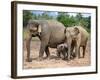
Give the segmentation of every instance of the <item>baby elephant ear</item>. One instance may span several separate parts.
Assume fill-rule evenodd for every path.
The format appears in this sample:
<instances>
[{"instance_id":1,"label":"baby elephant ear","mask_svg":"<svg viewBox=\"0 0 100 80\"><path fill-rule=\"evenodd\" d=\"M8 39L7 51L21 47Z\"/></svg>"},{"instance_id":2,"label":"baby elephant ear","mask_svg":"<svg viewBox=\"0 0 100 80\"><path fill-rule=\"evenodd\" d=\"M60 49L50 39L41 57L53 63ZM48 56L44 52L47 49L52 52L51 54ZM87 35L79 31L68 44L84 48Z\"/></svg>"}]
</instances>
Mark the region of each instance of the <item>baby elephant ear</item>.
<instances>
[{"instance_id":1,"label":"baby elephant ear","mask_svg":"<svg viewBox=\"0 0 100 80\"><path fill-rule=\"evenodd\" d=\"M76 26L74 29L75 35L78 35L79 34L79 30Z\"/></svg>"}]
</instances>

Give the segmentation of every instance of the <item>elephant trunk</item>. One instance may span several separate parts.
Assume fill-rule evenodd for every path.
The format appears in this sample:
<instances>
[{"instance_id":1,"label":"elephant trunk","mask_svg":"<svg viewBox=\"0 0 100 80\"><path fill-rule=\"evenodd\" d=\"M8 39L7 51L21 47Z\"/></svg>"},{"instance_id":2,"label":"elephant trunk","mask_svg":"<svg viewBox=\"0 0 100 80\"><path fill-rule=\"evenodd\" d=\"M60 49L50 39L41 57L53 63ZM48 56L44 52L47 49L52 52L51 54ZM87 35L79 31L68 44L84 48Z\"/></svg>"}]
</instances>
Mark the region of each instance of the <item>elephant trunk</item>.
<instances>
[{"instance_id":1,"label":"elephant trunk","mask_svg":"<svg viewBox=\"0 0 100 80\"><path fill-rule=\"evenodd\" d=\"M26 44L27 54L27 61L30 62L31 62L30 55L30 42L32 37L31 34L29 34L26 40Z\"/></svg>"}]
</instances>

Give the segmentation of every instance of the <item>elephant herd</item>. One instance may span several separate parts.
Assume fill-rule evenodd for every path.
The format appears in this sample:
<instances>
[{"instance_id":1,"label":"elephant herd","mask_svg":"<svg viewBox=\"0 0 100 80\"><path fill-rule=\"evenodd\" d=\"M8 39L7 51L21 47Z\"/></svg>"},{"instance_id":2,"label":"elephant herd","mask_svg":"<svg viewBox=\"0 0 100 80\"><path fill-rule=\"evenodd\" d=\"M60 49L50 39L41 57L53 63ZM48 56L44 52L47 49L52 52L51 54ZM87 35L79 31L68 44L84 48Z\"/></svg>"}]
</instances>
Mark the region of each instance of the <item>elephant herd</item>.
<instances>
[{"instance_id":1,"label":"elephant herd","mask_svg":"<svg viewBox=\"0 0 100 80\"><path fill-rule=\"evenodd\" d=\"M27 34L26 41L27 57L27 61L30 62L32 61L30 54L30 42L32 38L33 37L37 37L39 38L41 42L40 47L38 60L42 60L43 58L44 52L46 53L46 57L49 58L50 56L49 47L52 48L56 48L57 50L57 56L62 58L61 55L63 55L63 59L67 59L68 61L72 59L73 57L78 58L80 58L80 47L84 48L83 49L83 57L84 59L86 47L89 34L88 33L83 27L79 26L67 27L66 29L65 27L62 23L55 20L29 20L28 24L27 25ZM75 53L74 51L75 49Z\"/></svg>"}]
</instances>

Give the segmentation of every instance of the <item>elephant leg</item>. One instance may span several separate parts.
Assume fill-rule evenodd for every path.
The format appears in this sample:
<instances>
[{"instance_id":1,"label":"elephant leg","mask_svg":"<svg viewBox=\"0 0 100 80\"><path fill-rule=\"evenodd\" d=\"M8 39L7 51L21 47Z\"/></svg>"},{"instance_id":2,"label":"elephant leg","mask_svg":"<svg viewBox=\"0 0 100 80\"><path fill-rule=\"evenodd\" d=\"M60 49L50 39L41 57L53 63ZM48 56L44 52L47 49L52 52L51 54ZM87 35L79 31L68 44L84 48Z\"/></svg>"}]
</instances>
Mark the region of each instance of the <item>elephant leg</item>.
<instances>
[{"instance_id":1,"label":"elephant leg","mask_svg":"<svg viewBox=\"0 0 100 80\"><path fill-rule=\"evenodd\" d=\"M71 56L71 52L72 40L70 36L69 38L65 40L65 42L68 48L67 47L68 54L67 52L68 56L67 54L67 60L70 61Z\"/></svg>"},{"instance_id":2,"label":"elephant leg","mask_svg":"<svg viewBox=\"0 0 100 80\"><path fill-rule=\"evenodd\" d=\"M43 59L43 55L47 45L46 44L45 42L41 42L41 44L39 54L39 58L38 59L39 61Z\"/></svg>"},{"instance_id":3,"label":"elephant leg","mask_svg":"<svg viewBox=\"0 0 100 80\"><path fill-rule=\"evenodd\" d=\"M63 60L67 59L66 58L66 56L67 52L63 52L62 55L63 53Z\"/></svg>"},{"instance_id":4,"label":"elephant leg","mask_svg":"<svg viewBox=\"0 0 100 80\"><path fill-rule=\"evenodd\" d=\"M78 49L78 58L81 58L80 53L80 46Z\"/></svg>"},{"instance_id":5,"label":"elephant leg","mask_svg":"<svg viewBox=\"0 0 100 80\"><path fill-rule=\"evenodd\" d=\"M67 60L69 61L71 57L71 46L68 46L68 53Z\"/></svg>"},{"instance_id":6,"label":"elephant leg","mask_svg":"<svg viewBox=\"0 0 100 80\"><path fill-rule=\"evenodd\" d=\"M26 40L26 44L27 54L27 60L28 62L32 62L32 59L30 57L30 42L32 38L32 37L33 36L29 35Z\"/></svg>"},{"instance_id":7,"label":"elephant leg","mask_svg":"<svg viewBox=\"0 0 100 80\"><path fill-rule=\"evenodd\" d=\"M46 56L47 58L50 57L50 54L48 46L45 48Z\"/></svg>"},{"instance_id":8,"label":"elephant leg","mask_svg":"<svg viewBox=\"0 0 100 80\"><path fill-rule=\"evenodd\" d=\"M75 50L76 57L79 58L80 56L80 47L76 47Z\"/></svg>"},{"instance_id":9,"label":"elephant leg","mask_svg":"<svg viewBox=\"0 0 100 80\"><path fill-rule=\"evenodd\" d=\"M72 45L71 48L71 54L70 58L73 59L75 56L73 51L74 49L74 45Z\"/></svg>"},{"instance_id":10,"label":"elephant leg","mask_svg":"<svg viewBox=\"0 0 100 80\"><path fill-rule=\"evenodd\" d=\"M75 53L77 58L80 58L80 42L81 44L80 40L77 40L76 42L75 49Z\"/></svg>"},{"instance_id":11,"label":"elephant leg","mask_svg":"<svg viewBox=\"0 0 100 80\"><path fill-rule=\"evenodd\" d=\"M56 53L58 58L61 58L61 52L60 51L56 51L58 52Z\"/></svg>"},{"instance_id":12,"label":"elephant leg","mask_svg":"<svg viewBox=\"0 0 100 80\"><path fill-rule=\"evenodd\" d=\"M86 46L83 46L83 59L85 55Z\"/></svg>"}]
</instances>

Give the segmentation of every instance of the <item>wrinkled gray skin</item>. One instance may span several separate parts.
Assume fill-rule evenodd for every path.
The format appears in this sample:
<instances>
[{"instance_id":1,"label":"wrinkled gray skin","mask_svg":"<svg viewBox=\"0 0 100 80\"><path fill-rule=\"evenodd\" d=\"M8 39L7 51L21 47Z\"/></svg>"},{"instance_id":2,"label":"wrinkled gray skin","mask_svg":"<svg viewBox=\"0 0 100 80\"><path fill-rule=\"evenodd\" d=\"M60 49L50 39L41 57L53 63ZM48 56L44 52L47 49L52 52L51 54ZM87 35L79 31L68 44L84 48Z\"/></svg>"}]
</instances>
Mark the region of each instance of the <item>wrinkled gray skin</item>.
<instances>
[{"instance_id":1,"label":"wrinkled gray skin","mask_svg":"<svg viewBox=\"0 0 100 80\"><path fill-rule=\"evenodd\" d=\"M67 55L68 51L68 47L67 44L61 44L57 46L57 56L63 59L67 59L66 58L68 54Z\"/></svg>"},{"instance_id":2,"label":"wrinkled gray skin","mask_svg":"<svg viewBox=\"0 0 100 80\"><path fill-rule=\"evenodd\" d=\"M30 62L33 60L30 58L30 42L33 36L34 37L39 37L39 38L41 41L40 49L39 54L39 59L38 57L39 60L43 59L44 50L48 59L49 55L50 57L50 53L48 47L55 48L57 48L57 44L58 45L62 43L64 43L65 39L65 28L63 24L57 21L53 20L41 20L43 21L39 20L30 20L28 23L27 27L28 33L27 31L28 35L26 39L26 43L27 53L27 61Z\"/></svg>"},{"instance_id":3,"label":"wrinkled gray skin","mask_svg":"<svg viewBox=\"0 0 100 80\"><path fill-rule=\"evenodd\" d=\"M78 58L80 58L80 47L84 48L83 49L83 57L84 59L86 47L89 35L88 33L83 27L79 26L73 26L75 27L70 27L66 28L66 41L65 42L67 43L68 49L68 59L69 61L72 54L73 56L73 50L75 47L75 56Z\"/></svg>"}]
</instances>

